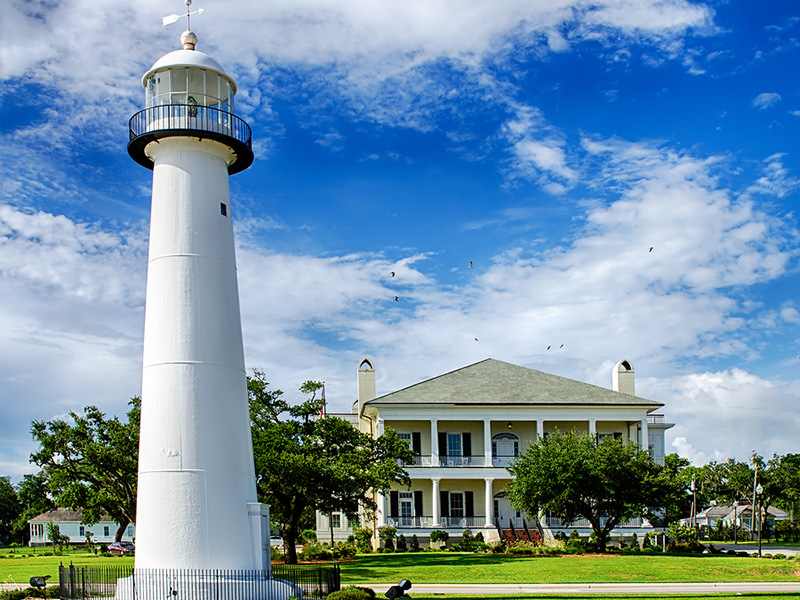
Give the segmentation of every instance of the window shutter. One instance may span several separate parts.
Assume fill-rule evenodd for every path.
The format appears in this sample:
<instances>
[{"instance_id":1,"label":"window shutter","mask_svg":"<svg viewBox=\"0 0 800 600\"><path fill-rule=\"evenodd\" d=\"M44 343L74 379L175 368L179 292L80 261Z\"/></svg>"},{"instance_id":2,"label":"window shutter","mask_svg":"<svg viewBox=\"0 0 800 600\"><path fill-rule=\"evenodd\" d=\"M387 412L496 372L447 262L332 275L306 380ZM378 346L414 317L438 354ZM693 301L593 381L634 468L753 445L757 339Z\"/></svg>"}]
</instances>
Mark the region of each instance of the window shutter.
<instances>
[{"instance_id":1,"label":"window shutter","mask_svg":"<svg viewBox=\"0 0 800 600\"><path fill-rule=\"evenodd\" d=\"M468 432L463 432L462 435L462 456L468 457L472 455L471 442L471 434Z\"/></svg>"},{"instance_id":2,"label":"window shutter","mask_svg":"<svg viewBox=\"0 0 800 600\"><path fill-rule=\"evenodd\" d=\"M414 495L415 517L423 517L423 492L418 490L414 491Z\"/></svg>"},{"instance_id":3,"label":"window shutter","mask_svg":"<svg viewBox=\"0 0 800 600\"><path fill-rule=\"evenodd\" d=\"M444 432L438 432L438 452L439 456L447 456L447 434Z\"/></svg>"},{"instance_id":4,"label":"window shutter","mask_svg":"<svg viewBox=\"0 0 800 600\"><path fill-rule=\"evenodd\" d=\"M421 455L421 436L420 432L412 432L412 450L416 456Z\"/></svg>"},{"instance_id":5,"label":"window shutter","mask_svg":"<svg viewBox=\"0 0 800 600\"><path fill-rule=\"evenodd\" d=\"M390 491L390 517L399 517L399 491Z\"/></svg>"},{"instance_id":6,"label":"window shutter","mask_svg":"<svg viewBox=\"0 0 800 600\"><path fill-rule=\"evenodd\" d=\"M465 491L464 495L465 499L465 517L474 517L474 500L472 491Z\"/></svg>"},{"instance_id":7,"label":"window shutter","mask_svg":"<svg viewBox=\"0 0 800 600\"><path fill-rule=\"evenodd\" d=\"M440 517L450 517L449 510L449 492L444 491L440 491Z\"/></svg>"}]
</instances>

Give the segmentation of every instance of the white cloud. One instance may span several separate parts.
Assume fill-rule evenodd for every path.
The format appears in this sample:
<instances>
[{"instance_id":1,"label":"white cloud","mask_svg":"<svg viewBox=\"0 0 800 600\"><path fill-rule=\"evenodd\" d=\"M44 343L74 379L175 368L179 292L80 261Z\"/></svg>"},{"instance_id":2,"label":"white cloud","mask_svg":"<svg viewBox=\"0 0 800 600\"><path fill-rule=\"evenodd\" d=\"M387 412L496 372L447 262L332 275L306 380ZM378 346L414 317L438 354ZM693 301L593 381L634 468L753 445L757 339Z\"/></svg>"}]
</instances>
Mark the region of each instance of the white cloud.
<instances>
[{"instance_id":1,"label":"white cloud","mask_svg":"<svg viewBox=\"0 0 800 600\"><path fill-rule=\"evenodd\" d=\"M753 99L752 103L753 107L761 109L765 109L773 106L780 102L781 98L780 94L772 92L772 93L765 92L760 94Z\"/></svg>"}]
</instances>

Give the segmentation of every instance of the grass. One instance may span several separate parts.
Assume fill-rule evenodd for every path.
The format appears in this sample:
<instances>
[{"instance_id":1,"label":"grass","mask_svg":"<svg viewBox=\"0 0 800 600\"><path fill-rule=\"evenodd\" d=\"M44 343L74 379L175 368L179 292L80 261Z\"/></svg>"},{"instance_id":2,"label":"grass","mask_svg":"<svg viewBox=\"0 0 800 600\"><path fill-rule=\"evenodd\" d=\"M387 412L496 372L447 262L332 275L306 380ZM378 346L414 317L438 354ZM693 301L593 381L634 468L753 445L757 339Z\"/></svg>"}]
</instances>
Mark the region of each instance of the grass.
<instances>
[{"instance_id":1,"label":"grass","mask_svg":"<svg viewBox=\"0 0 800 600\"><path fill-rule=\"evenodd\" d=\"M95 566L99 567L133 565L133 557L95 555L86 550L80 551L69 550L60 556L45 556L45 552L52 554L52 549L37 548L35 552L31 548L0 549L0 583L19 583L28 584L30 577L51 575L51 582L58 582L58 567L60 563L68 566L71 562L77 566Z\"/></svg>"},{"instance_id":2,"label":"grass","mask_svg":"<svg viewBox=\"0 0 800 600\"><path fill-rule=\"evenodd\" d=\"M796 561L774 560L716 555L623 555L618 554L583 556L568 555L523 557L488 554L428 553L380 554L360 556L355 561L343 563L341 569L343 583L374 582L392 582L406 577L416 583L608 583L719 582L792 581L800 581L800 564Z\"/></svg>"}]
</instances>

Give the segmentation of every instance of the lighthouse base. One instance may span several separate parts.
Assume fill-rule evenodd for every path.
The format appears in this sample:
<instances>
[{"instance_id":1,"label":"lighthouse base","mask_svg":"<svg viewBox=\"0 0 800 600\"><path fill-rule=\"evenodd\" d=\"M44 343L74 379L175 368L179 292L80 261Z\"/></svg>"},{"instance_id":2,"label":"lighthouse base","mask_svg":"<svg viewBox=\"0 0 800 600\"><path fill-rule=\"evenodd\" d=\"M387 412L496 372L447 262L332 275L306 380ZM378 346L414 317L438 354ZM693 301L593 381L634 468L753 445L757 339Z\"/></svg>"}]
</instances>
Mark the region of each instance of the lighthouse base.
<instances>
[{"instance_id":1,"label":"lighthouse base","mask_svg":"<svg viewBox=\"0 0 800 600\"><path fill-rule=\"evenodd\" d=\"M267 571L192 570L169 569L136 569L131 576L118 579L115 596L116 600L284 600L304 597L301 588L289 582L271 578Z\"/></svg>"}]
</instances>

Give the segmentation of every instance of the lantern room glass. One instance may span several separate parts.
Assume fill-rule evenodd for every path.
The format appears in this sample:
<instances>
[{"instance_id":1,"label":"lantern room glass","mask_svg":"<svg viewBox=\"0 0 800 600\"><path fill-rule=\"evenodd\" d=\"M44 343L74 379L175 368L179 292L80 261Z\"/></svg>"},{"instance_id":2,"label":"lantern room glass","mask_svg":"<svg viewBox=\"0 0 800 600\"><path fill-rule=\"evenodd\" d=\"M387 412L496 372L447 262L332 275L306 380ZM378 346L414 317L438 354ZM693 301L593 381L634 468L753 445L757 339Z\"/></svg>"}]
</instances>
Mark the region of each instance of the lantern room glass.
<instances>
[{"instance_id":1,"label":"lantern room glass","mask_svg":"<svg viewBox=\"0 0 800 600\"><path fill-rule=\"evenodd\" d=\"M189 105L219 109L224 113L234 113L234 106L231 82L224 77L214 72L196 68L174 67L153 73L146 82L146 104L148 108L167 104L178 105ZM228 121L223 114L222 121Z\"/></svg>"}]
</instances>

